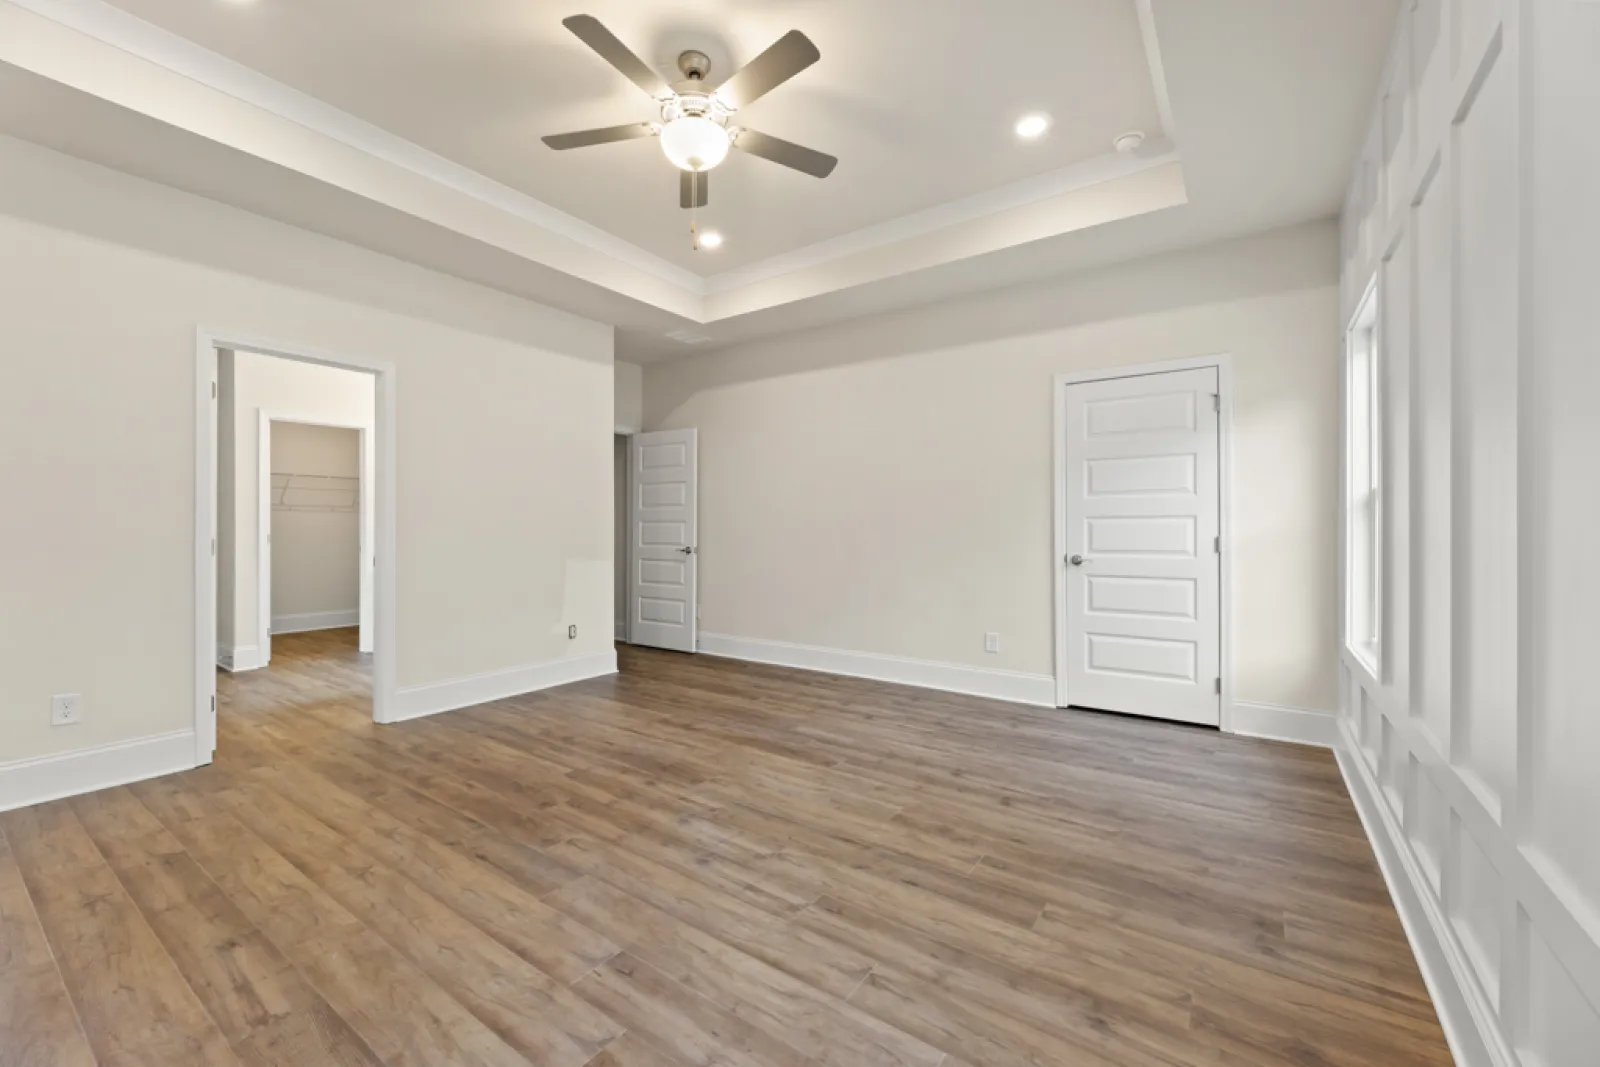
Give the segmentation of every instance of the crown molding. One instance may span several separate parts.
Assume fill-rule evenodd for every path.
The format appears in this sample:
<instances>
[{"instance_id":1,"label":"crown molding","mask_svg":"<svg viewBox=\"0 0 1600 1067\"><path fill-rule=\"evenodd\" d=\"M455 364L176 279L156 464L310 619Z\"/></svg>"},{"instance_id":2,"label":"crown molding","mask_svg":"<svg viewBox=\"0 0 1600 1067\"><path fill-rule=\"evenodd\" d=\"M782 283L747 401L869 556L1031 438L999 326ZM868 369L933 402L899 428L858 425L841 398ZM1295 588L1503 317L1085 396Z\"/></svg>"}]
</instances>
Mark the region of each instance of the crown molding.
<instances>
[{"instance_id":1,"label":"crown molding","mask_svg":"<svg viewBox=\"0 0 1600 1067\"><path fill-rule=\"evenodd\" d=\"M702 325L875 277L921 269L963 254L930 250L929 238L949 236L948 246L996 248L1085 227L1108 217L1035 210L1038 226L1018 225L1019 209L1036 208L1165 167L1179 172L1180 154L1169 136L1155 138L1130 155L1111 153L876 224L718 274L704 277L539 200L101 0L0 0L0 24L10 8L58 26L53 36L40 24L10 23L24 33L0 59L213 141L223 136L228 146L371 198L392 199L390 206L500 246L509 252ZM1162 123L1170 130L1170 115L1149 0L1137 0ZM96 45L121 52L158 80L146 84L134 73L126 90L87 49ZM316 140L384 168L353 179L349 164L317 158ZM237 121L225 121L225 101L254 110L263 121L291 124L263 128L241 111ZM494 212L533 228L493 237ZM974 223L996 231L974 242L970 232ZM818 269L837 263L839 277L829 280ZM557 237L578 247L570 253L549 242ZM1133 212L1171 205L1173 196ZM427 200L429 187L447 200Z\"/></svg>"},{"instance_id":2,"label":"crown molding","mask_svg":"<svg viewBox=\"0 0 1600 1067\"><path fill-rule=\"evenodd\" d=\"M874 250L1010 210L1180 161L1176 147L1163 138L1146 144L1139 152L1126 155L1111 152L1062 168L879 223L707 278L708 295L725 293L780 276Z\"/></svg>"},{"instance_id":3,"label":"crown molding","mask_svg":"<svg viewBox=\"0 0 1600 1067\"><path fill-rule=\"evenodd\" d=\"M541 227L655 277L700 295L705 291L703 278L608 232L291 87L101 0L6 0L14 6L43 17L314 132Z\"/></svg>"}]
</instances>

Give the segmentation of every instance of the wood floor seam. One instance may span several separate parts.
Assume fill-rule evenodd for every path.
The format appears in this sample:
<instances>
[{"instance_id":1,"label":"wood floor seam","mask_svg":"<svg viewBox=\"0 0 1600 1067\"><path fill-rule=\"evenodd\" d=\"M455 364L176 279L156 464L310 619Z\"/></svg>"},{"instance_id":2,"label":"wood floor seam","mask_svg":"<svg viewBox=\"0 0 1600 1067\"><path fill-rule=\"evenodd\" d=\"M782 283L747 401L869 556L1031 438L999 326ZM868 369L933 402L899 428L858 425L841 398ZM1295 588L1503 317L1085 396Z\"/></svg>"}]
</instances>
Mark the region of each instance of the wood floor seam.
<instances>
[{"instance_id":1,"label":"wood floor seam","mask_svg":"<svg viewBox=\"0 0 1600 1067\"><path fill-rule=\"evenodd\" d=\"M1329 754L1133 720L1023 706L856 679L620 646L620 674L385 727L370 722L370 665L350 630L280 635L267 668L219 678L218 747L213 766L0 817L0 936L0 983L48 972L58 985L29 1016L0 1017L0 1061L60 1067L116 1062L208 1067L238 1060L259 1067L1027 1067L1305 1067L1450 1067L1449 1052L1367 841ZM98 937L149 958L124 960L100 983L88 965ZM31 883L89 871L85 890L38 906Z\"/></svg>"},{"instance_id":2,"label":"wood floor seam","mask_svg":"<svg viewBox=\"0 0 1600 1067\"><path fill-rule=\"evenodd\" d=\"M34 922L44 939L52 972L71 1013L76 1034L82 1040L82 1047L89 1058L88 1067L98 1067L99 1059L93 1051L80 1009L74 997L72 987L67 981L55 946L41 920L38 906L32 890L18 868L18 881ZM0 847L11 853L11 845L3 824L0 824Z\"/></svg>"}]
</instances>

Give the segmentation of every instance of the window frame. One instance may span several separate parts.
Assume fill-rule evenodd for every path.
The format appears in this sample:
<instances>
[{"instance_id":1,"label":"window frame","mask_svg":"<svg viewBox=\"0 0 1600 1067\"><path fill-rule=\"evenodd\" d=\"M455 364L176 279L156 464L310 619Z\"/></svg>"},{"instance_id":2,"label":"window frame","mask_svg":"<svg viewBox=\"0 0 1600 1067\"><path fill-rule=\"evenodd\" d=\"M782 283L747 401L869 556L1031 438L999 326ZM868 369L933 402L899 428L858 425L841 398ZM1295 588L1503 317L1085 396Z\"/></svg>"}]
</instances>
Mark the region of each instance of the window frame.
<instances>
[{"instance_id":1,"label":"window frame","mask_svg":"<svg viewBox=\"0 0 1600 1067\"><path fill-rule=\"evenodd\" d=\"M1343 641L1346 650L1378 678L1382 665L1384 600L1383 533L1385 490L1383 352L1377 279L1372 279L1346 329L1344 360L1345 403L1343 413L1345 613Z\"/></svg>"}]
</instances>

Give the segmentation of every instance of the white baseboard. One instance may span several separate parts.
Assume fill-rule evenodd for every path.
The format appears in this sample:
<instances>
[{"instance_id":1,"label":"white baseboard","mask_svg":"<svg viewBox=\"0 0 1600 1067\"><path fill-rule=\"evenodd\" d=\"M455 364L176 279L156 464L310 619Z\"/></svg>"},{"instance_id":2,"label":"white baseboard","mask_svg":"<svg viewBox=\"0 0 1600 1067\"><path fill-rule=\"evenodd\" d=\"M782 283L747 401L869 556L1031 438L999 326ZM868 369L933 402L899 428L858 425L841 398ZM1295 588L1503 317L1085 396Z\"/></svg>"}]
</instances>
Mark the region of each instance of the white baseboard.
<instances>
[{"instance_id":1,"label":"white baseboard","mask_svg":"<svg viewBox=\"0 0 1600 1067\"><path fill-rule=\"evenodd\" d=\"M0 764L0 812L90 792L196 767L196 738L193 730L184 730L89 748Z\"/></svg>"},{"instance_id":2,"label":"white baseboard","mask_svg":"<svg viewBox=\"0 0 1600 1067\"><path fill-rule=\"evenodd\" d=\"M229 648L219 645L217 651L217 663L222 669L235 673L259 669L266 665L262 661L261 652L258 646L240 646Z\"/></svg>"},{"instance_id":3,"label":"white baseboard","mask_svg":"<svg viewBox=\"0 0 1600 1067\"><path fill-rule=\"evenodd\" d=\"M359 609L281 615L272 617L272 633L276 635L339 628L355 627L359 625Z\"/></svg>"},{"instance_id":4,"label":"white baseboard","mask_svg":"<svg viewBox=\"0 0 1600 1067\"><path fill-rule=\"evenodd\" d=\"M1346 727L1339 723L1334 751L1347 788L1370 841L1458 1067L1504 1067L1515 1062L1507 1038L1499 1032L1493 1007L1481 1001L1482 995L1472 978L1466 951L1427 887L1427 882L1402 829L1381 799L1380 788Z\"/></svg>"},{"instance_id":5,"label":"white baseboard","mask_svg":"<svg viewBox=\"0 0 1600 1067\"><path fill-rule=\"evenodd\" d=\"M1262 704L1240 701L1234 701L1230 732L1239 735L1330 748L1336 747L1338 738L1338 719L1335 713Z\"/></svg>"},{"instance_id":6,"label":"white baseboard","mask_svg":"<svg viewBox=\"0 0 1600 1067\"><path fill-rule=\"evenodd\" d=\"M397 722L490 702L617 672L617 658L614 648L603 652L587 656L477 675L421 686L400 689L396 692L387 721Z\"/></svg>"},{"instance_id":7,"label":"white baseboard","mask_svg":"<svg viewBox=\"0 0 1600 1067\"><path fill-rule=\"evenodd\" d=\"M699 651L711 655L933 689L1052 708L1055 703L1055 679L1050 675L1029 674L902 658L898 657L715 634L699 634Z\"/></svg>"}]
</instances>

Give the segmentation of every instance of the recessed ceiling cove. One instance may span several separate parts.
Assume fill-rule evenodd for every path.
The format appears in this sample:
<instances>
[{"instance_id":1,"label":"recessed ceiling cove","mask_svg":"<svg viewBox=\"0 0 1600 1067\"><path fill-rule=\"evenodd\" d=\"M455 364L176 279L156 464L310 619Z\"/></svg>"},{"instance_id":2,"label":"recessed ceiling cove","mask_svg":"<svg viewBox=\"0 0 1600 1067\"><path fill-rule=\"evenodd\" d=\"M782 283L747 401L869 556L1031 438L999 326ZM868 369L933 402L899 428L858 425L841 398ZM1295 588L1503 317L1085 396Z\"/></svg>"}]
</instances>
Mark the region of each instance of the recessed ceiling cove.
<instances>
[{"instance_id":1,"label":"recessed ceiling cove","mask_svg":"<svg viewBox=\"0 0 1600 1067\"><path fill-rule=\"evenodd\" d=\"M682 331L717 347L1334 215L1374 97L1398 0L831 0L571 0L571 7L510 0L0 0L0 152L25 141L616 326L619 354L640 361L682 354ZM743 94L728 121L817 153L795 168L739 145L708 142L691 123L670 147L684 160L726 147L696 218L702 250L688 239L682 182L655 132L559 152L544 137L630 123L669 123L676 112L641 85L674 89L700 71L715 89L781 42L782 61L755 80L771 91ZM638 57L622 71L567 22L584 14Z\"/></svg>"},{"instance_id":2,"label":"recessed ceiling cove","mask_svg":"<svg viewBox=\"0 0 1600 1067\"><path fill-rule=\"evenodd\" d=\"M570 8L518 0L317 0L262 0L249 6L192 0L116 0L117 7L545 203L697 274L718 274L1105 156L1116 136L1132 128L1162 134L1161 111L1135 0L744 0L573 0ZM707 56L714 86L795 29L813 42L823 58L739 111L738 123L842 160L826 182L736 150L712 174L713 193L700 221L726 238L716 255L696 254L687 240L677 177L663 174L661 146L649 138L556 153L541 143L544 135L660 118L645 97L561 23L580 12L598 20L667 84L683 81L678 59L689 50ZM1049 135L1020 143L1012 130L1018 114L1037 111L1053 116Z\"/></svg>"}]
</instances>

